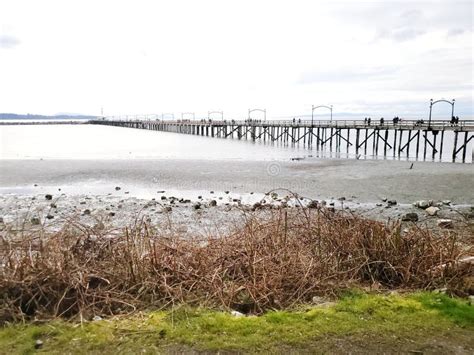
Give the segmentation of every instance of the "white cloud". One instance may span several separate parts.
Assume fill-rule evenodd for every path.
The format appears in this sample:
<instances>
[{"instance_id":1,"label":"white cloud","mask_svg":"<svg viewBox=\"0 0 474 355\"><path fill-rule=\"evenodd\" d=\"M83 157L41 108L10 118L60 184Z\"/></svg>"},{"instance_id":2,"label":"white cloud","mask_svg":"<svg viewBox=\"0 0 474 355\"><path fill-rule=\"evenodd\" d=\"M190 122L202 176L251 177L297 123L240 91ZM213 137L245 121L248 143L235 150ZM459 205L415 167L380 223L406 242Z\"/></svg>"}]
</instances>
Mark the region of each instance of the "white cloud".
<instances>
[{"instance_id":1,"label":"white cloud","mask_svg":"<svg viewBox=\"0 0 474 355\"><path fill-rule=\"evenodd\" d=\"M472 14L466 2L440 1L424 3L404 1L389 2L271 1L190 1L123 1L63 1L3 0L0 4L0 32L21 39L21 44L0 52L0 111L49 113L62 112L82 112L88 114L98 114L102 105L108 114L179 112L195 112L204 116L208 110L223 109L228 117L244 117L249 107L267 107L269 117L306 113L312 104L335 104L335 110L380 113L390 112L395 96L397 102L406 102L406 110L424 112L425 101L437 96L455 97L464 102L465 114L472 115Z\"/></svg>"}]
</instances>

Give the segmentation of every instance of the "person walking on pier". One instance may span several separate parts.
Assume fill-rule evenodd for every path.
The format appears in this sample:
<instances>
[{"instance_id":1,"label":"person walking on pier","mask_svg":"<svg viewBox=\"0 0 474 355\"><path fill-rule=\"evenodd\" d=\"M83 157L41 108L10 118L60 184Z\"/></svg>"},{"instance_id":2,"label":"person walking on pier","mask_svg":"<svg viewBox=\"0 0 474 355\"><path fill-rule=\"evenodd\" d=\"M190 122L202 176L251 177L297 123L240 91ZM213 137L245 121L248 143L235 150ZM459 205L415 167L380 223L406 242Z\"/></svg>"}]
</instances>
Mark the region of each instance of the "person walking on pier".
<instances>
[{"instance_id":1,"label":"person walking on pier","mask_svg":"<svg viewBox=\"0 0 474 355\"><path fill-rule=\"evenodd\" d=\"M364 122L365 125L367 125L367 120L368 122L367 117L365 117Z\"/></svg>"},{"instance_id":2,"label":"person walking on pier","mask_svg":"<svg viewBox=\"0 0 474 355\"><path fill-rule=\"evenodd\" d=\"M384 119L382 116L380 119L380 125L383 126L384 124Z\"/></svg>"},{"instance_id":3,"label":"person walking on pier","mask_svg":"<svg viewBox=\"0 0 474 355\"><path fill-rule=\"evenodd\" d=\"M371 124L371 118L369 117L367 121L368 126L372 125Z\"/></svg>"}]
</instances>

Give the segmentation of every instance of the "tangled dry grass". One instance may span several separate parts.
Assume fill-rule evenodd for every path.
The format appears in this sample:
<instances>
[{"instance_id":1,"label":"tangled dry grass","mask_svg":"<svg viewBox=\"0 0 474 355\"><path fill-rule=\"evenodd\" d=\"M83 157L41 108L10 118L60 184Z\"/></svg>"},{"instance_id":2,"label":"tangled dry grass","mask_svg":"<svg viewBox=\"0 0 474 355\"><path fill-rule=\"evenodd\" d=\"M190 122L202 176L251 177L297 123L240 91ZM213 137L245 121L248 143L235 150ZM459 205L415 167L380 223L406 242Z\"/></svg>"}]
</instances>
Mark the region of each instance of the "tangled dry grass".
<instances>
[{"instance_id":1,"label":"tangled dry grass","mask_svg":"<svg viewBox=\"0 0 474 355\"><path fill-rule=\"evenodd\" d=\"M86 228L66 228L52 235L33 234L16 241L3 239L1 247L0 300L3 320L17 320L27 317L86 317L127 313L142 309L165 307L182 303L230 308L246 312L261 312L269 309L282 308L309 301L315 296L334 294L343 289L357 285L377 284L389 289L404 288L431 288L458 284L473 271L471 265L462 265L457 261L473 252L473 248L460 243L455 232L436 237L431 231L415 227L402 233L400 224L387 225L342 212L335 213L323 208L315 209L274 209L266 219L253 213L246 213L247 224L226 237L202 239L185 239L181 237L159 236L154 228L141 221L115 234L105 231L100 235Z\"/></svg>"}]
</instances>

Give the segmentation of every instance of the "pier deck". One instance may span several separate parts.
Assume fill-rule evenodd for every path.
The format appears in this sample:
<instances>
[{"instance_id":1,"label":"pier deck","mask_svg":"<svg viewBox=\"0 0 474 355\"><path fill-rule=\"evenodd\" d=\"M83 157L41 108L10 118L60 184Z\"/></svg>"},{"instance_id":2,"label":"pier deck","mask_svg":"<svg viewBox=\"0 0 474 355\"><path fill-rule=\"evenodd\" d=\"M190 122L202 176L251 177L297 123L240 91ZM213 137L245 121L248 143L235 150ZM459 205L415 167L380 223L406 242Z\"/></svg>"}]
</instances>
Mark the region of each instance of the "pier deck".
<instances>
[{"instance_id":1,"label":"pier deck","mask_svg":"<svg viewBox=\"0 0 474 355\"><path fill-rule=\"evenodd\" d=\"M338 120L328 121L292 120L288 121L238 120L124 120L104 119L90 121L91 124L96 124L171 132L221 138L230 138L269 142L280 142L286 144L301 144L308 147L334 152L354 150L357 155L362 154L367 155L368 147L371 154L378 156L382 152L384 157L390 155L400 156L404 151L407 157L412 153L418 158L431 159L442 158L445 147L445 133L452 134L454 142L451 153L452 161L461 160L465 163L469 143L474 139L474 121L460 121L457 125L447 121L423 121L406 120L395 122L386 120L383 124L379 121L368 122L364 120Z\"/></svg>"}]
</instances>

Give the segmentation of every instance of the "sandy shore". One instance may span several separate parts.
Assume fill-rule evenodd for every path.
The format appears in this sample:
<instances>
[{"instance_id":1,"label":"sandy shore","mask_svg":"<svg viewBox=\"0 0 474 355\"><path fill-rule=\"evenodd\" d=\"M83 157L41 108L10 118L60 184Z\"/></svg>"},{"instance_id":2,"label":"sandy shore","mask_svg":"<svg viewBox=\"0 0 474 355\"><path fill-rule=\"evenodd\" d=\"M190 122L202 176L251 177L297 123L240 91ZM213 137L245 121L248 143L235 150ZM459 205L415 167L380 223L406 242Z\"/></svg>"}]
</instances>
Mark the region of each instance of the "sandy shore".
<instances>
[{"instance_id":1,"label":"sandy shore","mask_svg":"<svg viewBox=\"0 0 474 355\"><path fill-rule=\"evenodd\" d=\"M246 219L243 212L265 197L265 192L283 187L304 197L303 204L309 203L311 199L324 200L327 206L352 211L369 218L383 221L400 219L407 213L417 213L420 224L435 226L438 218L460 219L461 214L470 215L474 199L474 168L471 164L413 163L404 161L309 159L294 161L252 161L136 160L0 160L0 216L5 224L18 226L37 217L42 225L57 229L72 217L90 227L105 225L118 228L131 223L137 218L146 220L168 232L177 232L193 235L217 235L228 232L233 226L240 225ZM428 216L426 212L411 205L418 200L432 200L441 207L436 216ZM267 203L279 207L283 201L290 206L295 204L287 190L277 190L278 198L266 197ZM387 205L387 199L396 201L396 205ZM443 200L451 200L450 205L442 204ZM52 200L45 199L46 194L52 195ZM200 203L200 208L195 208L195 203Z\"/></svg>"},{"instance_id":2,"label":"sandy shore","mask_svg":"<svg viewBox=\"0 0 474 355\"><path fill-rule=\"evenodd\" d=\"M418 162L413 163L404 161L314 159L309 158L301 161L250 161L146 160L0 160L0 193L30 194L55 192L59 187L66 194L81 194L106 195L115 186L120 186L132 196L140 198L154 198L159 190L172 190L181 197L194 198L212 191L228 191L239 194L254 192L263 193L278 187L284 187L309 198L326 199L342 197L353 198L362 203L379 202L382 198L394 199L401 203L408 204L420 199L451 200L457 204L474 204L474 166L470 164L461 164Z\"/></svg>"}]
</instances>

